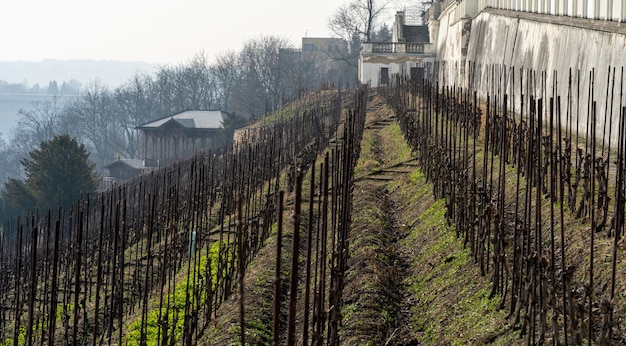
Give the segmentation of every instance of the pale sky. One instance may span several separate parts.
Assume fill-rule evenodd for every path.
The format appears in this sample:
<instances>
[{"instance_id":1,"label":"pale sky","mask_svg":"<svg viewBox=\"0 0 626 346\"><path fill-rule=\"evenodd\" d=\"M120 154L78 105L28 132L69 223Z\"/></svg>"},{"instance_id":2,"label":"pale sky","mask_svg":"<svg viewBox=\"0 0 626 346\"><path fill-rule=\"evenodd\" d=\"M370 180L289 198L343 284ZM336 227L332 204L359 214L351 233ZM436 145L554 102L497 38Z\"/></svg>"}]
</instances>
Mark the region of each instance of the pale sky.
<instances>
[{"instance_id":1,"label":"pale sky","mask_svg":"<svg viewBox=\"0 0 626 346\"><path fill-rule=\"evenodd\" d=\"M300 46L302 37L330 37L327 27L328 18L344 2L339 0L98 0L0 0L0 61L38 61L44 59L83 59L137 61L164 64L175 64L185 62L201 51L212 57L219 53L230 50L239 51L245 42L261 35L276 35L290 40L296 48Z\"/></svg>"}]
</instances>

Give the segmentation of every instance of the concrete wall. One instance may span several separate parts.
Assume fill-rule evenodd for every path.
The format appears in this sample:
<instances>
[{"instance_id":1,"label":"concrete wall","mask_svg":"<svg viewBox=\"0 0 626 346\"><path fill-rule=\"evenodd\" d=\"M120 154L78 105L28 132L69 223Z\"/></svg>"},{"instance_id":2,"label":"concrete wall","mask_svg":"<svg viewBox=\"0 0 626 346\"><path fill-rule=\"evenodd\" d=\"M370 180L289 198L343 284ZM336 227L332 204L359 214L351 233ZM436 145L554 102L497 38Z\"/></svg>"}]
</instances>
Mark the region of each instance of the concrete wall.
<instances>
[{"instance_id":1,"label":"concrete wall","mask_svg":"<svg viewBox=\"0 0 626 346\"><path fill-rule=\"evenodd\" d=\"M471 24L471 19L463 7L454 3L443 11L436 22L432 22L428 25L439 29L438 35L434 35L437 39L437 46L436 53L437 61L441 62L437 68L438 79L446 84L459 84L463 77L465 62L465 58L467 51L470 34Z\"/></svg>"},{"instance_id":2,"label":"concrete wall","mask_svg":"<svg viewBox=\"0 0 626 346\"><path fill-rule=\"evenodd\" d=\"M579 117L579 130L584 134L586 121L590 115L588 108L589 93L593 92L593 99L597 105L597 133L601 135L605 125L604 118L609 119L612 110L614 125L619 115L619 88L621 69L626 61L626 35L613 32L593 30L593 22L586 20L588 27L581 25L581 18L574 24L564 17L553 17L552 23L533 19L531 15L523 16L516 12L493 10L485 10L476 16L472 21L465 66L468 72L463 75L462 85L476 88L483 99L489 94L493 95L506 90L519 113L520 97L520 90L548 100L554 93L561 96L562 117L566 117L567 99L571 99L572 117ZM607 96L607 83L612 83L613 77L608 75L609 69L613 70L616 66L616 78L615 94L612 105L605 111ZM450 80L459 76L455 69L441 67L440 73ZM442 57L452 59L444 64L451 65L462 62L455 54L443 51ZM534 81L528 83L530 79L527 72L522 72L521 68L535 71ZM439 36L448 36L447 41L458 39L454 32L443 35L443 29ZM617 141L617 131L612 131L612 144ZM593 71L594 79L593 88L590 88L590 75ZM572 75L572 87L568 85L570 70ZM541 88L542 83L548 87ZM543 96L540 90L545 90ZM473 62L477 63L473 69Z\"/></svg>"}]
</instances>

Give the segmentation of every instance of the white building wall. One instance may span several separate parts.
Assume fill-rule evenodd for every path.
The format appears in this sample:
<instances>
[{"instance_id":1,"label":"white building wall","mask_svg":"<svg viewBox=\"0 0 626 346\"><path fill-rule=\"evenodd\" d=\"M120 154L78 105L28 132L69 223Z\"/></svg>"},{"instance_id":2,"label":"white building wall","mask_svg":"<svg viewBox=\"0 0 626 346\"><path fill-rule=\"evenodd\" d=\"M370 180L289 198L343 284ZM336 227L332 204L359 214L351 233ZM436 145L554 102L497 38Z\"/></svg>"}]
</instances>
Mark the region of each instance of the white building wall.
<instances>
[{"instance_id":1,"label":"white building wall","mask_svg":"<svg viewBox=\"0 0 626 346\"><path fill-rule=\"evenodd\" d=\"M391 81L395 75L400 75L406 77L410 77L410 72L412 67L421 67L425 68L425 78L431 78L432 76L435 57L395 57L388 57L391 59L386 59L379 56L361 56L360 67L360 79L361 83L368 84L372 87L379 87L380 85L381 68L387 68Z\"/></svg>"}]
</instances>

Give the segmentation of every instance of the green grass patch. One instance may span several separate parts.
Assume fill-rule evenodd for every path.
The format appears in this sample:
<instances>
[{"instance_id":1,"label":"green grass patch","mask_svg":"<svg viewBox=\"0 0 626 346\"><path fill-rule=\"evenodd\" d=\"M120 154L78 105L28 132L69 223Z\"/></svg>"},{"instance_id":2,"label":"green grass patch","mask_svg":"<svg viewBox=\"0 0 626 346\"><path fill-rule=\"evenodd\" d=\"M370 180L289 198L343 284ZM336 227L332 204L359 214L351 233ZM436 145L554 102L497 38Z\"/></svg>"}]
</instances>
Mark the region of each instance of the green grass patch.
<instances>
[{"instance_id":1,"label":"green grass patch","mask_svg":"<svg viewBox=\"0 0 626 346\"><path fill-rule=\"evenodd\" d=\"M414 265L417 269L413 276L408 279L409 290L417 303L413 307L413 320L412 329L418 337L418 342L426 344L443 344L460 345L485 343L491 335L502 333L509 337L506 342L515 342L515 338L503 332L508 327L504 324L506 313L497 309L501 298L497 296L489 298L491 286L487 278L481 276L472 261L470 250L462 247L462 239L457 238L454 228L448 226L445 217L446 210L444 198L431 203L418 217L408 236L404 241L406 246L412 247L415 252ZM414 172L409 179L415 183L418 190L424 181L420 172Z\"/></svg>"},{"instance_id":2,"label":"green grass patch","mask_svg":"<svg viewBox=\"0 0 626 346\"><path fill-rule=\"evenodd\" d=\"M380 136L385 139L382 144L385 155L385 160L387 165L405 161L411 158L412 151L405 139L401 129L397 122L381 130Z\"/></svg>"},{"instance_id":3,"label":"green grass patch","mask_svg":"<svg viewBox=\"0 0 626 346\"><path fill-rule=\"evenodd\" d=\"M165 330L159 323L159 316L167 328L167 332L170 338L173 332L175 340L180 340L183 334L185 308L188 303L196 299L200 299L200 306L208 299L209 282L212 290L216 290L218 261L220 249L230 258L234 255L232 247L224 242L215 242L210 246L208 255L198 255L195 267L196 275L200 275L203 279L197 284L187 276L187 266L184 266L180 274L185 277L178 281L172 292L163 297L164 306L156 306L159 302L154 300L149 303L152 307L148 312L144 329L146 345L158 345L163 337ZM124 341L126 345L140 345L142 338L141 332L142 326L142 320L140 316L134 322L130 323ZM211 271L209 281L209 264Z\"/></svg>"}]
</instances>

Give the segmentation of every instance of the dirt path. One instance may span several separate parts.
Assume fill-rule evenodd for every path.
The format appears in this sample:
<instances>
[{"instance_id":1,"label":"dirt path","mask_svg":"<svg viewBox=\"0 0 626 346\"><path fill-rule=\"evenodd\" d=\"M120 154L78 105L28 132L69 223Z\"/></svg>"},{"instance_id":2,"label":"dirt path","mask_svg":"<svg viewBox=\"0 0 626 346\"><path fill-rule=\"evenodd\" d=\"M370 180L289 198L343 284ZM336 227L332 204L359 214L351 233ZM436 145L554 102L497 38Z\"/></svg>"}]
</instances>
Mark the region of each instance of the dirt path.
<instances>
[{"instance_id":1,"label":"dirt path","mask_svg":"<svg viewBox=\"0 0 626 346\"><path fill-rule=\"evenodd\" d=\"M467 344L488 343L512 344L518 341L505 319L505 314L497 310L499 299L488 299L489 284L487 278L481 277L461 239L456 239L456 233L445 221L445 205L442 200L437 201L432 198L432 187L426 183L392 113L377 97L369 103L366 128L362 142L361 155L355 174L356 181L353 196L353 214L350 238L350 253L344 293L343 322L341 345L367 345Z\"/></svg>"},{"instance_id":2,"label":"dirt path","mask_svg":"<svg viewBox=\"0 0 626 346\"><path fill-rule=\"evenodd\" d=\"M346 275L346 286L344 293L342 344L409 345L417 344L417 341L410 331L412 316L410 297L404 279L410 276L409 269L410 253L403 245L402 241L408 234L399 214L394 195L387 186L390 182L399 181L412 172L411 158L406 156L411 151L401 150L402 156L396 156L397 147L388 142L390 136L389 129L396 122L389 110L382 106L380 99L375 99L368 109L368 118L363 142L359 168L357 168L355 191L353 195L353 209L354 213L351 230L351 252Z\"/></svg>"}]
</instances>

